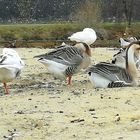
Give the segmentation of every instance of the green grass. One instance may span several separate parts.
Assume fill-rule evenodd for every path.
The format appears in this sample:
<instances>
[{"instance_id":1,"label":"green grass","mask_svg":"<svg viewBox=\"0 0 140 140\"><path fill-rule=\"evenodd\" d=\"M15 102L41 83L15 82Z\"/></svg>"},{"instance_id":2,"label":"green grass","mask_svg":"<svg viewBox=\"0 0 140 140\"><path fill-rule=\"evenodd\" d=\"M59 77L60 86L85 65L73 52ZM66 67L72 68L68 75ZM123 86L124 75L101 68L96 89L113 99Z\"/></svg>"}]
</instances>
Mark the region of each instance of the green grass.
<instances>
[{"instance_id":1,"label":"green grass","mask_svg":"<svg viewBox=\"0 0 140 140\"><path fill-rule=\"evenodd\" d=\"M11 40L15 39L20 40L38 40L55 39L60 39L65 38L69 31L71 30L75 30L75 28L79 28L75 25L67 24L13 24L11 25L0 25L0 40Z\"/></svg>"},{"instance_id":2,"label":"green grass","mask_svg":"<svg viewBox=\"0 0 140 140\"><path fill-rule=\"evenodd\" d=\"M85 26L74 23L55 23L51 24L52 23L48 24L4 24L6 25L0 24L0 46L4 44L4 43L9 41L18 40L19 45L22 43L23 46L36 47L35 43L26 43L31 41L38 42L42 40L42 42L48 41L48 43L45 43L44 47L50 46L57 45L56 40L62 40L67 41L68 36L69 36L74 32L76 32L82 30ZM95 27L93 26L95 25L91 26L91 27L102 34L105 40L97 40L95 44L98 46L108 46L109 44L113 45L113 42L116 46L118 44L117 42L120 37L123 37L124 32L127 32L127 36L131 35L135 36L139 36L140 32L140 23L138 22L132 24L131 28L126 28L126 23L120 23L122 24L114 23L102 23ZM59 41L59 43L58 46L60 43Z\"/></svg>"}]
</instances>

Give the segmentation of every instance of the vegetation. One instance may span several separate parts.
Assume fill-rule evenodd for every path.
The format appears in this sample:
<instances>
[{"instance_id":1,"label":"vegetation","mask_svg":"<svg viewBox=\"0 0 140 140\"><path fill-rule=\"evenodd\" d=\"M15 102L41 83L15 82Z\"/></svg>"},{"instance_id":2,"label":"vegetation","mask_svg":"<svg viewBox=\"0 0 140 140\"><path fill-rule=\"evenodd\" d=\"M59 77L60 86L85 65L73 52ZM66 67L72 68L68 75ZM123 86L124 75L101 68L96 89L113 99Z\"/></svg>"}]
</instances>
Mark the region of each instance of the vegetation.
<instances>
[{"instance_id":1,"label":"vegetation","mask_svg":"<svg viewBox=\"0 0 140 140\"><path fill-rule=\"evenodd\" d=\"M0 41L2 45L0 46L5 46L9 45L9 41L14 42L12 41L17 40L16 45L18 47L34 47L38 46L49 47L53 47L57 45L60 45L62 41L70 43L67 39L73 32L76 32L83 29L86 26L78 25L80 24L68 23L55 23L53 24L14 24L0 25ZM119 38L124 36L124 33L126 33L126 37L131 35L135 36L139 36L140 32L139 30L140 26L140 23L136 23L131 26L131 28L127 29L126 28L126 24L124 23L120 24L110 23L103 23L98 26L99 27L89 26L96 30L96 32L100 34L105 39L103 40L98 39L94 45L97 47L100 46L104 47L115 46L119 45L118 44L118 40Z\"/></svg>"},{"instance_id":2,"label":"vegetation","mask_svg":"<svg viewBox=\"0 0 140 140\"><path fill-rule=\"evenodd\" d=\"M79 13L79 9L81 9L80 13L85 14L84 11L90 15L92 12L94 16L94 11L99 17L98 12L99 8L100 9L102 20L107 21L113 21L117 22L122 21L127 21L129 25L132 20L135 21L140 19L139 8L140 5L139 0L0 0L0 22L11 22L9 23L16 22L14 23L21 22L34 22L43 21L47 22L52 21L69 21L73 20L71 15L76 15ZM93 8L96 4L98 8Z\"/></svg>"},{"instance_id":3,"label":"vegetation","mask_svg":"<svg viewBox=\"0 0 140 140\"><path fill-rule=\"evenodd\" d=\"M37 46L50 47L58 45L63 41L68 42L67 38L74 32L81 30L86 27L91 27L96 30L96 31L99 36L104 38L104 40L97 40L94 46L98 47L99 46L113 46L111 45L117 46L118 38L123 37L125 32L125 37L132 35L135 36L139 36L139 31L140 23L133 24L140 18L139 11L139 0L78 0L58 0L60 1L52 0L11 0L13 1L5 0L0 0L0 41L3 46L10 46L13 41L16 40L16 47L32 47Z\"/></svg>"}]
</instances>

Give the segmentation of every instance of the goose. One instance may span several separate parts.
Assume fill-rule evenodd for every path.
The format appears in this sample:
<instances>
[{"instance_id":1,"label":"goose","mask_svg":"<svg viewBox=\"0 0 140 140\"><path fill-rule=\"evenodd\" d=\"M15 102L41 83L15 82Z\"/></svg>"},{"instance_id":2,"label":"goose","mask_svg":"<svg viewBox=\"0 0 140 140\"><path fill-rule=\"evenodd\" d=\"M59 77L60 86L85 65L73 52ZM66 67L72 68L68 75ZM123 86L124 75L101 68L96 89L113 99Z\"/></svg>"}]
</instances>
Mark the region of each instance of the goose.
<instances>
[{"instance_id":1,"label":"goose","mask_svg":"<svg viewBox=\"0 0 140 140\"><path fill-rule=\"evenodd\" d=\"M116 87L131 86L135 86L137 85L138 73L137 67L136 67L134 55L139 53L140 47L140 45L139 45L135 43L131 43L126 49L126 57L125 61L126 67L125 69L118 66L114 64L105 62L101 62L95 65L92 65L89 69L88 67L87 73L88 71L89 78L91 82L95 87L102 88L111 88Z\"/></svg>"},{"instance_id":2,"label":"goose","mask_svg":"<svg viewBox=\"0 0 140 140\"><path fill-rule=\"evenodd\" d=\"M133 42L138 41L139 40L135 37L131 36L132 37L128 37L127 40L132 43Z\"/></svg>"},{"instance_id":3,"label":"goose","mask_svg":"<svg viewBox=\"0 0 140 140\"><path fill-rule=\"evenodd\" d=\"M119 40L121 47L123 47L123 48L129 45L130 43L128 40L121 38Z\"/></svg>"},{"instance_id":4,"label":"goose","mask_svg":"<svg viewBox=\"0 0 140 140\"><path fill-rule=\"evenodd\" d=\"M5 90L6 94L9 94L8 87L7 89L7 84L5 83L10 82L13 80L19 75L21 70L24 66L24 62L21 59L16 51L12 49L8 48L4 48L1 55L0 56L0 82L3 83Z\"/></svg>"},{"instance_id":5,"label":"goose","mask_svg":"<svg viewBox=\"0 0 140 140\"><path fill-rule=\"evenodd\" d=\"M120 45L123 49L124 48L128 46L129 45L131 44L129 43L137 42L138 41L136 37L129 37L126 39L121 38L119 39Z\"/></svg>"},{"instance_id":6,"label":"goose","mask_svg":"<svg viewBox=\"0 0 140 140\"><path fill-rule=\"evenodd\" d=\"M67 38L70 39L72 41L78 42L82 42L88 44L86 45L91 45L92 44L96 41L97 37L96 32L91 28L84 28L83 31L81 31L74 33L69 37Z\"/></svg>"},{"instance_id":7,"label":"goose","mask_svg":"<svg viewBox=\"0 0 140 140\"><path fill-rule=\"evenodd\" d=\"M122 68L126 69L126 59L125 61L126 57L126 50L128 49L124 48L120 48L118 52L115 54L114 54L112 59L111 62L112 63ZM139 53L135 53L134 56L135 63L137 68L138 69L140 65L140 58Z\"/></svg>"},{"instance_id":8,"label":"goose","mask_svg":"<svg viewBox=\"0 0 140 140\"><path fill-rule=\"evenodd\" d=\"M91 60L90 59L91 54L91 50L89 46L87 44L83 43L78 43L74 46L72 46L65 44L65 46L55 49L52 51L48 53L36 56L33 58L39 57L38 61L45 65L46 66L48 71L56 77L62 79L68 77L68 85L71 85L71 81L72 75L78 72L82 69L86 69L90 64Z\"/></svg>"}]
</instances>

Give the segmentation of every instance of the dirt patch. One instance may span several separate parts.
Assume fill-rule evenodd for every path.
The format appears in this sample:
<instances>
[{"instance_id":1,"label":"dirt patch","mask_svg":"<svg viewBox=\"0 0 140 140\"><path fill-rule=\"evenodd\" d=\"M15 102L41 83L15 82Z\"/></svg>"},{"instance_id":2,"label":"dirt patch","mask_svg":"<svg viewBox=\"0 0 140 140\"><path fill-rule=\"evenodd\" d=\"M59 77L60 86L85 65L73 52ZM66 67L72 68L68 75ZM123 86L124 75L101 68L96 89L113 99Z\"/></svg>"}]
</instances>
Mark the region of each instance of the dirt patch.
<instances>
[{"instance_id":1,"label":"dirt patch","mask_svg":"<svg viewBox=\"0 0 140 140\"><path fill-rule=\"evenodd\" d=\"M115 140L119 139L130 140L134 139L138 140L140 136L140 92L139 87L131 87L108 89L95 89L89 81L87 74L83 71L73 77L71 86L67 86L66 80L62 81L58 79L56 79L51 75L47 71L45 67L34 59L33 60L33 56L41 54L50 50L47 49L31 48L20 48L16 49L20 55L25 60L26 65L22 72L20 77L12 82L8 84L10 88L10 95L4 95L4 90L1 86L0 92L2 96L0 96L0 139L17 140L89 140L93 139L98 140ZM112 56L117 50L111 49L102 48L97 48L92 50L92 63L96 63L100 61L110 60Z\"/></svg>"}]
</instances>

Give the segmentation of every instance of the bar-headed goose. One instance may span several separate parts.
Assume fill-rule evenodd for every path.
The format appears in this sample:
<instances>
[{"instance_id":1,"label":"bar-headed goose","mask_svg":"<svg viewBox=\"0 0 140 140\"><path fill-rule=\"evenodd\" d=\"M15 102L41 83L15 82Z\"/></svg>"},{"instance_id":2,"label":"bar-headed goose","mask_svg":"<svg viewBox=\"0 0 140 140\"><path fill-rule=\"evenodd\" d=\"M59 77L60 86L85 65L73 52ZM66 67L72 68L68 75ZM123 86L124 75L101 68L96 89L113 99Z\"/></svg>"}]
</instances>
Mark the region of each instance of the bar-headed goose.
<instances>
[{"instance_id":1,"label":"bar-headed goose","mask_svg":"<svg viewBox=\"0 0 140 140\"><path fill-rule=\"evenodd\" d=\"M71 79L72 75L80 71L80 69L84 69L88 67L90 63L90 59L91 53L90 47L87 44L83 43L79 43L74 46L72 46L65 44L65 46L59 48L59 47L48 53L36 56L34 57L39 57L38 61L42 63L47 67L48 71L54 75L55 77L62 78L68 77L68 82L69 86L71 83Z\"/></svg>"},{"instance_id":2,"label":"bar-headed goose","mask_svg":"<svg viewBox=\"0 0 140 140\"><path fill-rule=\"evenodd\" d=\"M103 88L110 87L110 88L115 87L129 86L133 86L137 85L138 73L137 67L136 67L134 55L139 53L140 47L140 45L132 43L126 49L126 60L125 58L126 69L120 67L114 64L110 63L102 62L92 66L87 70L89 75L89 78L91 82L95 87L99 87Z\"/></svg>"},{"instance_id":3,"label":"bar-headed goose","mask_svg":"<svg viewBox=\"0 0 140 140\"><path fill-rule=\"evenodd\" d=\"M124 48L130 44L131 42L128 41L128 40L121 38L120 37L119 41L122 48Z\"/></svg>"},{"instance_id":4,"label":"bar-headed goose","mask_svg":"<svg viewBox=\"0 0 140 140\"><path fill-rule=\"evenodd\" d=\"M113 56L111 63L112 63L122 68L126 69L126 54L127 48L126 50L127 46L124 48L120 48L118 52L115 54ZM140 56L138 51L134 53L134 57L135 63L137 68L139 68L140 64ZM136 43L139 41L135 41L133 40L131 44L136 42Z\"/></svg>"},{"instance_id":5,"label":"bar-headed goose","mask_svg":"<svg viewBox=\"0 0 140 140\"><path fill-rule=\"evenodd\" d=\"M20 73L21 69L24 67L24 63L21 59L16 51L12 49L8 48L4 48L2 54L0 56L0 82L2 82L4 84L5 90L7 94L9 93L6 83L9 82L10 82L16 78Z\"/></svg>"},{"instance_id":6,"label":"bar-headed goose","mask_svg":"<svg viewBox=\"0 0 140 140\"><path fill-rule=\"evenodd\" d=\"M129 45L131 44L129 43L137 42L138 41L136 37L129 37L126 39L121 38L119 39L120 45L123 49L124 48L128 46Z\"/></svg>"},{"instance_id":7,"label":"bar-headed goose","mask_svg":"<svg viewBox=\"0 0 140 140\"><path fill-rule=\"evenodd\" d=\"M132 36L127 38L128 42L132 43L133 42L139 41L136 37Z\"/></svg>"},{"instance_id":8,"label":"bar-headed goose","mask_svg":"<svg viewBox=\"0 0 140 140\"><path fill-rule=\"evenodd\" d=\"M91 28L86 28L84 29L82 30L84 31L81 31L74 33L69 37L67 38L70 39L72 41L78 42L82 42L88 44L86 45L91 45L92 44L96 41L97 37L96 32Z\"/></svg>"}]
</instances>

